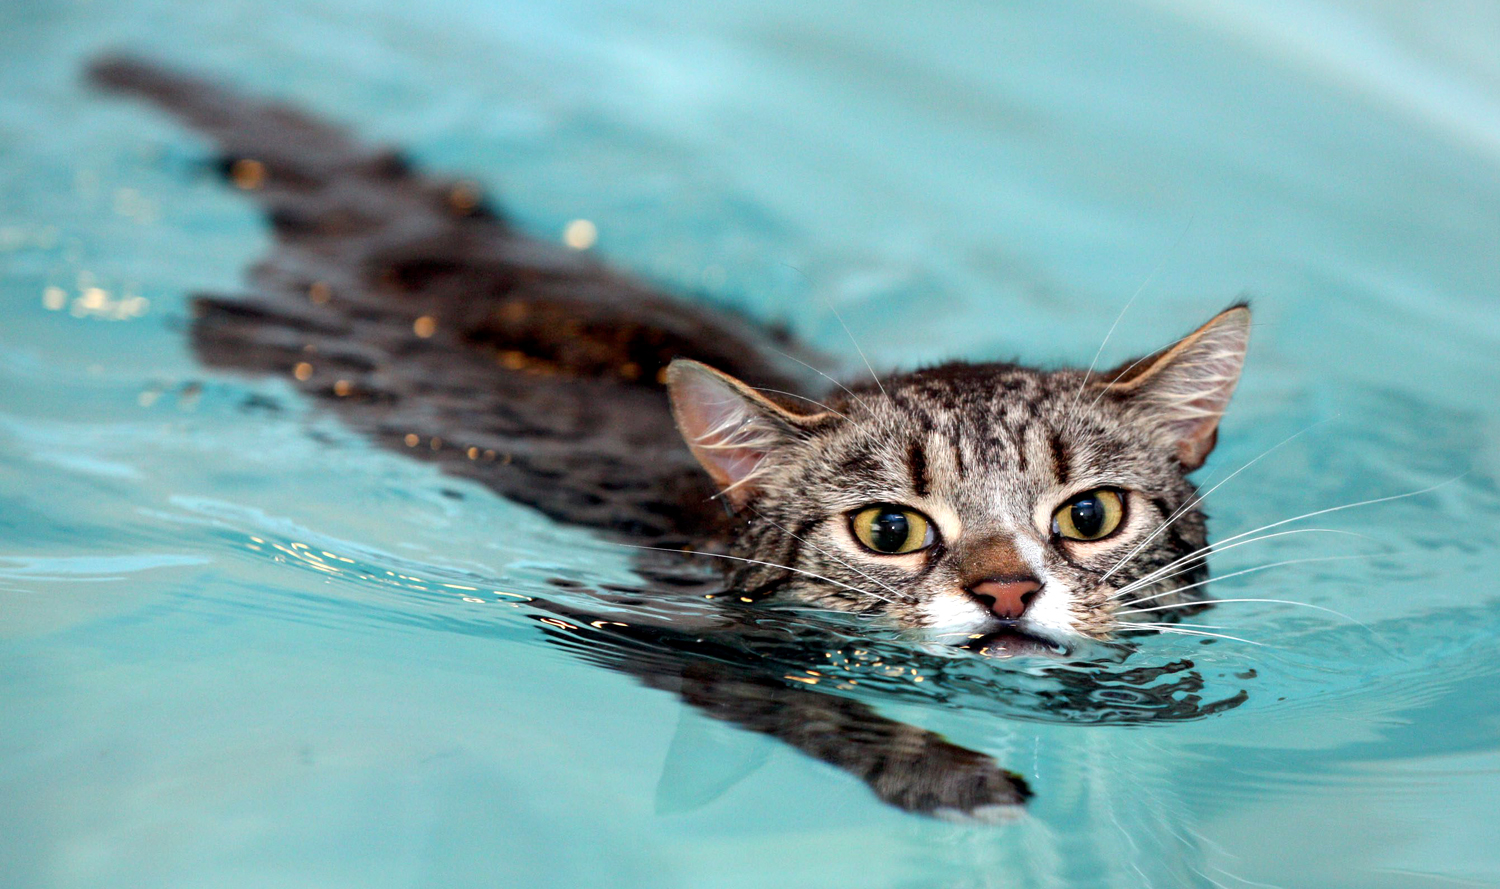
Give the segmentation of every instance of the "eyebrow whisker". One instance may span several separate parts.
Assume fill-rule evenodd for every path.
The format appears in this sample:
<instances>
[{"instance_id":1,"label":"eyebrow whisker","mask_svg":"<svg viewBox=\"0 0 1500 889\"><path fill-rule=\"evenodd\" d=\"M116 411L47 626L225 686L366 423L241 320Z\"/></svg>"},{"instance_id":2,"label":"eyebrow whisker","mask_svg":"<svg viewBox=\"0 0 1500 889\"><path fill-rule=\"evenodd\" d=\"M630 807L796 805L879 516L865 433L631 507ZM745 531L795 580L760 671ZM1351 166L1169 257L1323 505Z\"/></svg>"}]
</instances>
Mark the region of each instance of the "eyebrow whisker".
<instances>
[{"instance_id":1,"label":"eyebrow whisker","mask_svg":"<svg viewBox=\"0 0 1500 889\"><path fill-rule=\"evenodd\" d=\"M883 397L889 397L878 374L874 370L860 345L833 302L826 294L822 294L825 303L838 321L866 366L872 378L880 390Z\"/></svg>"},{"instance_id":2,"label":"eyebrow whisker","mask_svg":"<svg viewBox=\"0 0 1500 889\"><path fill-rule=\"evenodd\" d=\"M868 409L869 405L851 389L843 383L816 367L788 353L770 346L766 348L813 371L833 383L849 395L862 406Z\"/></svg>"},{"instance_id":3,"label":"eyebrow whisker","mask_svg":"<svg viewBox=\"0 0 1500 889\"><path fill-rule=\"evenodd\" d=\"M792 392L778 389L763 387L749 387L758 391L783 395L801 400L817 406L828 412L836 415L845 420L849 420L848 416L822 402L815 399Z\"/></svg>"}]
</instances>

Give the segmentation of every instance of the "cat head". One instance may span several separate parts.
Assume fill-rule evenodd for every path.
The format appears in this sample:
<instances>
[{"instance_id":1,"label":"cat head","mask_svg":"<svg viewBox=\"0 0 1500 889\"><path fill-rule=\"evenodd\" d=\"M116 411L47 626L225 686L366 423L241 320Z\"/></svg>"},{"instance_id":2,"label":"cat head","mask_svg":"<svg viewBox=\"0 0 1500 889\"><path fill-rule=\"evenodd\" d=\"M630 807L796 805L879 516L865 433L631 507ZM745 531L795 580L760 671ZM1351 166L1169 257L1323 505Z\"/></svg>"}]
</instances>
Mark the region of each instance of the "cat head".
<instances>
[{"instance_id":1,"label":"cat head","mask_svg":"<svg viewBox=\"0 0 1500 889\"><path fill-rule=\"evenodd\" d=\"M1240 375L1250 328L1249 308L1237 304L1168 348L1108 372L1041 371L1013 365L953 363L884 378L878 384L840 391L809 408L763 392L696 362L677 360L666 377L678 426L693 453L743 521L733 547L736 594L883 616L902 628L920 628L937 640L1006 654L1058 652L1086 638L1103 639L1127 626L1126 603L1145 598L1136 608L1182 603L1205 576L1206 530L1187 474L1201 465L1215 444L1218 424Z\"/></svg>"}]
</instances>

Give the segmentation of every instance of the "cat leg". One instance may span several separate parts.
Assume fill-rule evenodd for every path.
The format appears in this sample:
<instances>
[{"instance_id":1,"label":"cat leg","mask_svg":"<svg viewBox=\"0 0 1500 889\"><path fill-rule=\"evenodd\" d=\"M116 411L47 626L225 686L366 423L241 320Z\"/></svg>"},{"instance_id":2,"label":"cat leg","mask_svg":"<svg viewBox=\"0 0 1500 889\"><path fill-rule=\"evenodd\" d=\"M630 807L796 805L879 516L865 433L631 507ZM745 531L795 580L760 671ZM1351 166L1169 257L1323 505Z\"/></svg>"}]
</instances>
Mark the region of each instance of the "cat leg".
<instances>
[{"instance_id":1,"label":"cat leg","mask_svg":"<svg viewBox=\"0 0 1500 889\"><path fill-rule=\"evenodd\" d=\"M1021 776L1003 769L987 755L954 744L934 732L884 717L862 702L761 675L736 670L711 660L684 663L676 690L681 698L704 714L774 738L863 781L880 799L905 811L939 817L1001 821L1018 814L1031 793Z\"/></svg>"}]
</instances>

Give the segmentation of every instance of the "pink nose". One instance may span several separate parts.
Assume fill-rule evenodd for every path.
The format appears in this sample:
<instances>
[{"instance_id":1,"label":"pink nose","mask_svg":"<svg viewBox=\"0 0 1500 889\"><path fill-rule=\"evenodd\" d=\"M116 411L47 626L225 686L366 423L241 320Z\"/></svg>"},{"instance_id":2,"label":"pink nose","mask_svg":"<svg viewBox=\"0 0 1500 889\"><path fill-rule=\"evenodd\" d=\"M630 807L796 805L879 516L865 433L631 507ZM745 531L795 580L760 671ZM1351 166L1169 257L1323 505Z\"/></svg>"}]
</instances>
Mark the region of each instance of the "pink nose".
<instances>
[{"instance_id":1,"label":"pink nose","mask_svg":"<svg viewBox=\"0 0 1500 889\"><path fill-rule=\"evenodd\" d=\"M969 588L969 592L977 599L986 604L995 616L1003 620L1017 620L1022 616L1041 588L1041 584L1033 578L1022 579L986 580Z\"/></svg>"}]
</instances>

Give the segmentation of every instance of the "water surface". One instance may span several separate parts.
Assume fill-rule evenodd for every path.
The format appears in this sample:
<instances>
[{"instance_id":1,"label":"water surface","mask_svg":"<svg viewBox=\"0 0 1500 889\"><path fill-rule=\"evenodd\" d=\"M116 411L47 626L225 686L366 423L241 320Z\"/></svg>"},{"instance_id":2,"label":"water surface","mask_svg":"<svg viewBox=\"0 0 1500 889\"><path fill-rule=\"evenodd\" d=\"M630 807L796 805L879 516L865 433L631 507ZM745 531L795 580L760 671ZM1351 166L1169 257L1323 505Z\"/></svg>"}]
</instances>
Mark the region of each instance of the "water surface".
<instances>
[{"instance_id":1,"label":"water surface","mask_svg":"<svg viewBox=\"0 0 1500 889\"><path fill-rule=\"evenodd\" d=\"M1492 574L1500 516L1500 310L1500 15L1483 5L1284 3L885 4L522 2L311 0L292 9L240 3L14 0L0 8L0 601L0 886L1204 886L1429 887L1500 884L1493 803L1500 789L1500 587ZM208 170L206 145L149 110L89 92L78 73L93 52L123 45L307 106L407 150L424 167L473 175L528 229L548 237L579 217L597 224L601 252L664 286L783 321L856 372L861 368L831 305L879 366L908 366L953 356L1087 363L1133 293L1140 292L1102 352L1109 363L1161 345L1245 294L1258 312L1249 368L1202 480L1220 479L1295 433L1303 432L1214 493L1208 504L1217 537L1343 503L1442 488L1304 523L1359 534L1295 534L1218 555L1219 575L1271 562L1342 556L1231 579L1213 587L1224 598L1297 600L1224 604L1203 620L1246 640L1146 639L1132 666L1194 661L1204 703L1243 695L1243 704L1198 720L1077 719L996 689L1024 685L1006 666L970 663L940 689L884 674L855 693L884 713L942 732L1022 773L1037 793L1025 819L1000 828L945 824L882 806L861 783L761 737L731 730L556 643L524 603L558 576L589 584L634 582L627 553L364 442L313 410L285 384L206 373L186 349L186 299L194 291L234 292L269 241L262 219Z\"/></svg>"}]
</instances>

